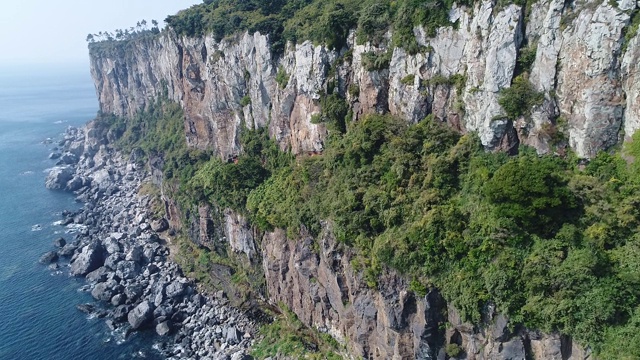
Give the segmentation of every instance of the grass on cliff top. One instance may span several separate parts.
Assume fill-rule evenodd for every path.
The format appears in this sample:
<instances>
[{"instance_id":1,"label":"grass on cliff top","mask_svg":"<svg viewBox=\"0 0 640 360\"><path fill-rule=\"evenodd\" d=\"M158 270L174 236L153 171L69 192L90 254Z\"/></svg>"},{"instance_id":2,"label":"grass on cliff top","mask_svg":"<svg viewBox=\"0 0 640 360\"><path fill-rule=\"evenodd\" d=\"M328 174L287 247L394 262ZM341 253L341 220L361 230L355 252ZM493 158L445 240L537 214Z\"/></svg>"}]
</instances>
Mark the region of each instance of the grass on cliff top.
<instances>
[{"instance_id":1,"label":"grass on cliff top","mask_svg":"<svg viewBox=\"0 0 640 360\"><path fill-rule=\"evenodd\" d=\"M362 1L348 0L249 0L240 2L229 0L206 0L203 4L195 5L172 16L167 17L166 22L179 34L189 36L200 36L206 33L211 33L219 40L241 31L258 32L269 35L272 49L277 53L281 53L287 42L300 43L306 40L310 40L317 44L325 44L331 48L341 49L345 44L350 30L356 29L359 43L370 41L377 43L384 41L384 36L388 29L393 30L393 45L403 47L413 54L420 50L413 34L413 27L422 25L432 36L438 27L452 25L448 20L448 12L454 2L450 0L366 0ZM463 2L457 1L458 5L469 5L473 2L468 0Z\"/></svg>"}]
</instances>

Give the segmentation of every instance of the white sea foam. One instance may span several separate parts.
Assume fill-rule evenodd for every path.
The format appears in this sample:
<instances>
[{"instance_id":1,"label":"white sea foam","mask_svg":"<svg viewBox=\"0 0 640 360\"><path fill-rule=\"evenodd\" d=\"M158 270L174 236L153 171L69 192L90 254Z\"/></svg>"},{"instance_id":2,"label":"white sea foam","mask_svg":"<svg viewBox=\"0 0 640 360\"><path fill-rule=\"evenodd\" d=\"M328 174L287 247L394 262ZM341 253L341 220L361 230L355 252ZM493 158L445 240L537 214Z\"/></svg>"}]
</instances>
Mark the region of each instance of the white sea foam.
<instances>
[{"instance_id":1,"label":"white sea foam","mask_svg":"<svg viewBox=\"0 0 640 360\"><path fill-rule=\"evenodd\" d=\"M35 232L36 231L40 231L42 230L42 226L40 224L36 224L32 226L31 231Z\"/></svg>"},{"instance_id":2,"label":"white sea foam","mask_svg":"<svg viewBox=\"0 0 640 360\"><path fill-rule=\"evenodd\" d=\"M75 233L84 231L87 227L86 225L78 224L71 224L67 225L67 230L66 228L65 233L69 234L73 234Z\"/></svg>"}]
</instances>

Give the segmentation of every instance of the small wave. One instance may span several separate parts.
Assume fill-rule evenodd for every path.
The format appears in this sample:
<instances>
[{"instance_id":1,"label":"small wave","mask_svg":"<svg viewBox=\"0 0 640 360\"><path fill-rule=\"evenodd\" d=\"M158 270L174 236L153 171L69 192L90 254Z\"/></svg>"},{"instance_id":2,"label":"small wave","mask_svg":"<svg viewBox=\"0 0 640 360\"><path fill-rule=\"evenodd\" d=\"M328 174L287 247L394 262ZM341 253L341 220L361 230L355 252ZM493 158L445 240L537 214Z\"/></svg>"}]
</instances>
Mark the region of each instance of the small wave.
<instances>
[{"instance_id":1,"label":"small wave","mask_svg":"<svg viewBox=\"0 0 640 360\"><path fill-rule=\"evenodd\" d=\"M43 172L44 173L48 173L56 169L67 168L70 166L63 165L61 166L55 166L48 168L44 169Z\"/></svg>"},{"instance_id":2,"label":"small wave","mask_svg":"<svg viewBox=\"0 0 640 360\"><path fill-rule=\"evenodd\" d=\"M70 224L68 225L67 226L67 230L65 230L65 233L69 234L73 234L79 232L81 232L87 229L87 227L86 225L78 224Z\"/></svg>"},{"instance_id":3,"label":"small wave","mask_svg":"<svg viewBox=\"0 0 640 360\"><path fill-rule=\"evenodd\" d=\"M61 124L69 122L66 120L57 120L59 121L54 121L54 124Z\"/></svg>"},{"instance_id":4,"label":"small wave","mask_svg":"<svg viewBox=\"0 0 640 360\"><path fill-rule=\"evenodd\" d=\"M34 171L25 171L19 174L20 176L24 176L33 175L34 173Z\"/></svg>"},{"instance_id":5,"label":"small wave","mask_svg":"<svg viewBox=\"0 0 640 360\"><path fill-rule=\"evenodd\" d=\"M42 230L42 226L38 224L36 224L31 227L31 231L35 232L36 231L40 231Z\"/></svg>"}]
</instances>

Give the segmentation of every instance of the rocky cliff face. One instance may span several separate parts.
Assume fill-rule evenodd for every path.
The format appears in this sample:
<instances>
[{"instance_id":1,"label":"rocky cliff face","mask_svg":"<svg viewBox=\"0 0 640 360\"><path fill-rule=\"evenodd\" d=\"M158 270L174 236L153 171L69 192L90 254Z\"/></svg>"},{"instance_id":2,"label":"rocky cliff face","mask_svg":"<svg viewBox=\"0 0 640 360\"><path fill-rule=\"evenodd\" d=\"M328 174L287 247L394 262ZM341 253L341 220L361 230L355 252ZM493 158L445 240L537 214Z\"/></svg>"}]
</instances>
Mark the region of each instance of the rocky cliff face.
<instances>
[{"instance_id":1,"label":"rocky cliff face","mask_svg":"<svg viewBox=\"0 0 640 360\"><path fill-rule=\"evenodd\" d=\"M579 156L588 158L630 136L640 127L640 105L635 101L640 91L636 75L640 57L640 36L625 36L636 2L626 1L612 2L541 0L527 11L517 5L499 6L491 1L478 2L474 8L454 8L450 13L451 26L441 28L430 38L421 27L414 30L417 39L426 51L413 55L399 48L356 44L355 37L349 38L348 51L338 52L307 42L289 47L282 56L275 60L265 35L244 33L217 43L212 37L185 38L168 31L156 38L139 40L103 51L92 50L91 65L102 112L131 117L143 108L159 93L164 91L185 109L185 131L189 146L201 149L213 149L218 156L229 159L240 153L239 133L242 128L265 127L282 148L297 154L321 152L327 132L325 125L311 123L312 116L320 111L320 99L331 81L351 105L355 121L364 114L388 112L413 123L430 114L462 132L476 131L487 149L513 150L521 143L535 147L541 153L552 152L569 145ZM259 235L241 215L202 207L193 211L192 236L199 244L214 247L220 239L252 261L261 260L271 302L287 304L306 324L327 332L346 344L352 355L375 359L445 359L444 344L459 344L468 359L590 359L590 353L560 336L540 334L524 329L509 330L506 319L487 308L484 326L466 325L435 291L421 297L409 291L407 281L397 274L387 273L378 289L369 289L351 263L350 251L335 243L328 224L318 242L303 234L301 239L288 239L282 230ZM510 120L498 102L501 90L510 87L515 76L525 73L533 89L543 94L545 99L525 116ZM368 71L365 59L372 54L391 54L387 69ZM526 47L535 53L530 69L522 69L518 61ZM559 140L558 132L563 132L567 140Z\"/></svg>"},{"instance_id":2,"label":"rocky cliff face","mask_svg":"<svg viewBox=\"0 0 640 360\"><path fill-rule=\"evenodd\" d=\"M530 359L583 360L592 358L589 352L572 343L570 339L554 335L547 335L521 328L510 330L506 318L498 314L490 307L485 310L483 324L477 326L461 321L456 309L447 305L435 289L422 297L409 291L407 281L393 271L383 275L379 281L380 285L375 291L365 284L360 273L351 266L352 256L349 251L337 243L332 233L330 224L323 224L323 231L318 240L304 234L301 239L291 240L280 230L265 234L262 240L263 266L271 301L287 305L305 323L333 336L346 346L351 355L368 359L447 359L445 344L457 344L462 351L457 357L469 359Z\"/></svg>"},{"instance_id":3,"label":"rocky cliff face","mask_svg":"<svg viewBox=\"0 0 640 360\"><path fill-rule=\"evenodd\" d=\"M453 26L440 28L434 37L428 37L422 29L416 27L415 34L424 51L411 56L402 49L357 45L353 37L348 44L352 57L307 42L291 46L276 62L270 51L267 36L241 34L217 43L212 37L186 38L167 32L156 38L139 40L107 51L93 51L91 63L102 112L131 117L146 105L150 99L165 88L172 99L181 103L186 112L185 129L190 146L202 149L214 149L221 157L232 157L239 152L238 133L242 127L268 127L270 135L285 149L298 153L321 151L327 131L324 124L311 124L311 116L319 111L319 100L329 80L337 80L337 91L346 96L354 110L354 117L373 112L389 112L414 123L429 114L463 131L477 131L487 149L511 148L521 143L533 146L541 153L550 152L558 121L564 124L569 146L581 157L592 157L599 150L615 145L621 136L620 129L629 137L638 127L640 120L635 98L638 91L635 79L638 51L637 36L626 44L623 36L636 2L622 1L615 6L593 0L575 4L560 0L543 0L533 5L526 17L524 8L514 5L501 7L490 1L478 2L474 8L454 8L449 15ZM530 70L529 82L546 97L543 104L532 109L530 116L509 120L498 102L500 90L511 86L518 65L517 59L525 43L536 52ZM392 52L388 69L368 71L363 60L365 53L382 54ZM287 83L275 81L280 71Z\"/></svg>"}]
</instances>

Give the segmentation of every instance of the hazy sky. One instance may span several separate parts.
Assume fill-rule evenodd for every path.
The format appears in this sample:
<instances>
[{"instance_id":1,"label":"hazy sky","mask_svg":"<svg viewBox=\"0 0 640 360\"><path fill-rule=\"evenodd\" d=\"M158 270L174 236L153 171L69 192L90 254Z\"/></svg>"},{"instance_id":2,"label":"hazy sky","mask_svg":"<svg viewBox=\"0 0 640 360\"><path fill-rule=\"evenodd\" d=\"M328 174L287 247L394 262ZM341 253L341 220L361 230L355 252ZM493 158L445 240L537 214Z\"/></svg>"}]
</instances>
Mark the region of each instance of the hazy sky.
<instances>
[{"instance_id":1,"label":"hazy sky","mask_svg":"<svg viewBox=\"0 0 640 360\"><path fill-rule=\"evenodd\" d=\"M158 20L162 26L165 17L199 2L202 0L19 0L1 0L0 5L0 65L27 64L57 64L62 63L83 65L88 63L88 51L85 39L88 34L135 26L137 21L145 19L150 23L152 19Z\"/></svg>"}]
</instances>

